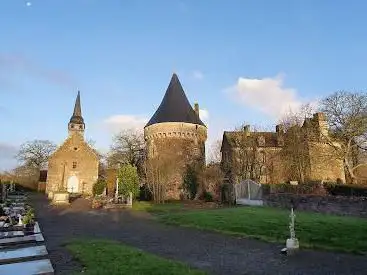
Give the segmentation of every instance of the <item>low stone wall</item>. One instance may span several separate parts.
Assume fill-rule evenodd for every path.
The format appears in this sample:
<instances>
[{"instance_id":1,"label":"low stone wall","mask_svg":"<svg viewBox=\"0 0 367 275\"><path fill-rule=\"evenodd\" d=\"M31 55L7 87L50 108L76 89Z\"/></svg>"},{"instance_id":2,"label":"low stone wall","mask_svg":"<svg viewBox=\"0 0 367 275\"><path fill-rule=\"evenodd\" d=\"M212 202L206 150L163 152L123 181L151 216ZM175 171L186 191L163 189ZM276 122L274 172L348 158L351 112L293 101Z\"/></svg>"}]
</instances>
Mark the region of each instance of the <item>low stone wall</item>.
<instances>
[{"instance_id":1,"label":"low stone wall","mask_svg":"<svg viewBox=\"0 0 367 275\"><path fill-rule=\"evenodd\" d=\"M292 194L281 194L270 194L263 197L264 205L273 207L277 207L290 209L293 203L296 209L301 210L340 215L347 215L367 218L367 198L359 197L351 197L329 196L302 195Z\"/></svg>"}]
</instances>

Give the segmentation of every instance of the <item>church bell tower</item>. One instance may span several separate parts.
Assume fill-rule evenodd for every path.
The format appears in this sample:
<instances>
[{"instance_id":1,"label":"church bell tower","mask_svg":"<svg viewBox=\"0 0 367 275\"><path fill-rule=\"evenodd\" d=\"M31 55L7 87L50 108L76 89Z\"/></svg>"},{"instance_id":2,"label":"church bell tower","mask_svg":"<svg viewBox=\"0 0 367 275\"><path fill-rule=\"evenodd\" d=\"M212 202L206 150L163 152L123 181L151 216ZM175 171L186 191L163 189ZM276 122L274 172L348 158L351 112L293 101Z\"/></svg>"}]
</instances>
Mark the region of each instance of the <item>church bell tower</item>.
<instances>
[{"instance_id":1,"label":"church bell tower","mask_svg":"<svg viewBox=\"0 0 367 275\"><path fill-rule=\"evenodd\" d=\"M80 91L78 91L77 97L75 103L73 114L68 124L68 129L69 135L76 133L83 135L84 135L85 125L84 120L82 116L81 110L80 95Z\"/></svg>"}]
</instances>

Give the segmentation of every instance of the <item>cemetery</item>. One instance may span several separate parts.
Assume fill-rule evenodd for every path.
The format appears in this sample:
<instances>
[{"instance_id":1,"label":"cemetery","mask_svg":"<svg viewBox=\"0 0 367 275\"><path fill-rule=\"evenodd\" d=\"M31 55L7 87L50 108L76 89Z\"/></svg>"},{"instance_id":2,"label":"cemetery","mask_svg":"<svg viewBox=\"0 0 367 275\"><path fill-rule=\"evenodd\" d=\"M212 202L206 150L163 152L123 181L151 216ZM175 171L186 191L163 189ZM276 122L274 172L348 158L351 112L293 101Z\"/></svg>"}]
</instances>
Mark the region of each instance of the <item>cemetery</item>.
<instances>
[{"instance_id":1,"label":"cemetery","mask_svg":"<svg viewBox=\"0 0 367 275\"><path fill-rule=\"evenodd\" d=\"M48 253L39 223L37 222L34 210L27 202L27 196L22 192L18 191L14 183L0 183L1 198L0 211L0 274L5 275L11 275L15 274L19 275L54 274L54 270L48 255Z\"/></svg>"}]
</instances>

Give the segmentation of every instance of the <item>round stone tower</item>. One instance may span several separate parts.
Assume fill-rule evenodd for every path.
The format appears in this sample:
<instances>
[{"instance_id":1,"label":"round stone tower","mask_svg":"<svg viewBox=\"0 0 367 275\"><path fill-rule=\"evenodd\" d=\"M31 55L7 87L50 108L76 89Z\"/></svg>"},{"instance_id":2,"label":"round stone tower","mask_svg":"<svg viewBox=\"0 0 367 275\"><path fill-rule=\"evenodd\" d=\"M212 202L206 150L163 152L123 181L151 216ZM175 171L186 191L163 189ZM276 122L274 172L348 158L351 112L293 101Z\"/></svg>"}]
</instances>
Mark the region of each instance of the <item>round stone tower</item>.
<instances>
[{"instance_id":1,"label":"round stone tower","mask_svg":"<svg viewBox=\"0 0 367 275\"><path fill-rule=\"evenodd\" d=\"M144 134L147 151L147 178L156 190L152 192L163 194L165 199L179 199L183 192L182 187L183 179L189 165L205 166L205 142L207 138L207 128L204 123L200 120L199 113L199 106L197 103L193 109L190 104L176 74L173 75L160 106L146 125L144 129Z\"/></svg>"}]
</instances>

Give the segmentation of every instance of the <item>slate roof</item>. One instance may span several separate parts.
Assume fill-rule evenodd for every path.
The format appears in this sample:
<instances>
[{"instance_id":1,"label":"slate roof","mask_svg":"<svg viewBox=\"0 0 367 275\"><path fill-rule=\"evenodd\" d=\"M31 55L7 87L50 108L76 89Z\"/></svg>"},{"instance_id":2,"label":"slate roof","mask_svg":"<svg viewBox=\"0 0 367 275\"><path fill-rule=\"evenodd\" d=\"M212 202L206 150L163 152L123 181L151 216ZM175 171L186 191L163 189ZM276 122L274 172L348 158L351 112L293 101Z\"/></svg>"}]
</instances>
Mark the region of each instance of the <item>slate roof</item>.
<instances>
[{"instance_id":1,"label":"slate roof","mask_svg":"<svg viewBox=\"0 0 367 275\"><path fill-rule=\"evenodd\" d=\"M261 136L265 138L265 143L263 147L279 147L278 144L278 134L275 132L252 132L251 131L250 136L246 137L246 133L241 131L224 131L224 136L231 147L239 147L243 141L245 146L246 144L250 147L253 146L254 139L256 139Z\"/></svg>"},{"instance_id":2,"label":"slate roof","mask_svg":"<svg viewBox=\"0 0 367 275\"><path fill-rule=\"evenodd\" d=\"M163 99L159 107L146 125L145 127L155 124L159 123L168 122L182 122L196 124L200 125L205 126L190 104L187 98L180 82L177 75L173 74Z\"/></svg>"},{"instance_id":3,"label":"slate roof","mask_svg":"<svg viewBox=\"0 0 367 275\"><path fill-rule=\"evenodd\" d=\"M81 108L80 97L80 91L78 91L78 94L75 103L73 114L70 120L70 123L80 124L84 124L84 120L82 116Z\"/></svg>"}]
</instances>

